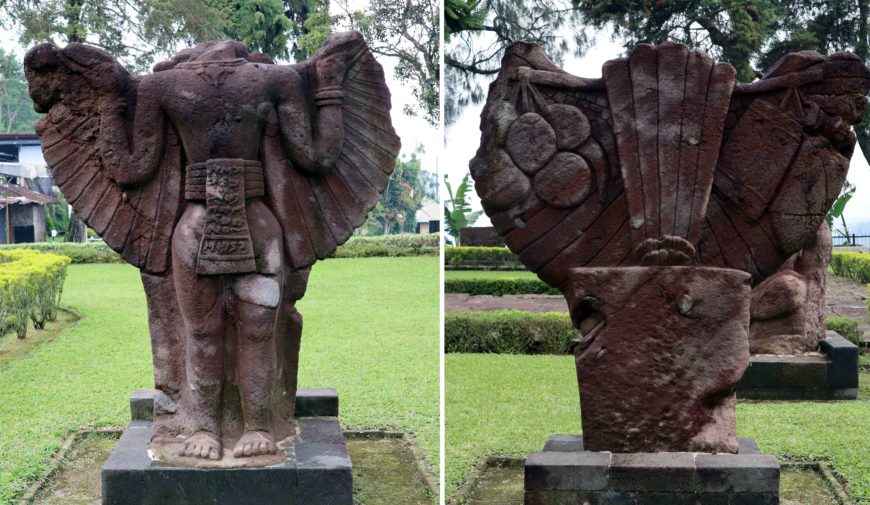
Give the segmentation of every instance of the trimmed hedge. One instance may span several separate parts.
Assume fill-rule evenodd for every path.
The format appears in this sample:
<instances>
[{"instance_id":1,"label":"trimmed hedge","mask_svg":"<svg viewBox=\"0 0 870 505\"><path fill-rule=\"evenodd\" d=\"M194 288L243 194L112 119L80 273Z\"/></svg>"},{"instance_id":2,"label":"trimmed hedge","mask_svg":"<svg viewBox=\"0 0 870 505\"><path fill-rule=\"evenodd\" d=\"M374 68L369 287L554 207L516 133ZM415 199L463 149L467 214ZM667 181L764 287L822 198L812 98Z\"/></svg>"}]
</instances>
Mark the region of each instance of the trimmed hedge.
<instances>
[{"instance_id":1,"label":"trimmed hedge","mask_svg":"<svg viewBox=\"0 0 870 505\"><path fill-rule=\"evenodd\" d=\"M830 266L833 273L839 276L849 278L862 283L870 283L870 254L855 252L843 252L833 251Z\"/></svg>"},{"instance_id":2,"label":"trimmed hedge","mask_svg":"<svg viewBox=\"0 0 870 505\"><path fill-rule=\"evenodd\" d=\"M473 279L444 279L444 293L467 293L473 295L491 295L496 296L526 294L546 294L557 295L561 292L556 288L550 286L538 279L507 278L501 279Z\"/></svg>"},{"instance_id":3,"label":"trimmed hedge","mask_svg":"<svg viewBox=\"0 0 870 505\"><path fill-rule=\"evenodd\" d=\"M404 234L384 236L364 237L352 237L344 244L338 247L332 257L345 258L386 256L393 257L402 256L439 255L440 234L434 233L425 235L413 234ZM84 243L58 242L46 242L8 245L0 245L0 250L16 250L27 249L56 254L69 257L73 264L92 263L123 263L120 255L112 250L102 241Z\"/></svg>"},{"instance_id":4,"label":"trimmed hedge","mask_svg":"<svg viewBox=\"0 0 870 505\"><path fill-rule=\"evenodd\" d=\"M466 270L488 269L499 270L525 270L517 255L505 247L445 247L445 268L449 269Z\"/></svg>"},{"instance_id":5,"label":"trimmed hedge","mask_svg":"<svg viewBox=\"0 0 870 505\"><path fill-rule=\"evenodd\" d=\"M28 326L28 320L32 320L35 328L43 328L46 321L51 321L55 319L66 273L66 267L71 263L68 257L26 249L0 251L0 324L3 332L10 327L14 328L19 339L25 338Z\"/></svg>"},{"instance_id":6,"label":"trimmed hedge","mask_svg":"<svg viewBox=\"0 0 870 505\"><path fill-rule=\"evenodd\" d=\"M860 348L863 344L862 343L864 333L859 327L860 321L854 318L835 316L831 316L826 319L826 325L828 330L833 330Z\"/></svg>"},{"instance_id":7,"label":"trimmed hedge","mask_svg":"<svg viewBox=\"0 0 870 505\"><path fill-rule=\"evenodd\" d=\"M10 250L34 250L68 257L72 264L95 263L121 263L123 261L120 255L109 248L108 245L101 241L82 243L68 242L44 242L6 245L0 245L0 252Z\"/></svg>"},{"instance_id":8,"label":"trimmed hedge","mask_svg":"<svg viewBox=\"0 0 870 505\"><path fill-rule=\"evenodd\" d=\"M570 353L574 342L580 338L579 333L574 329L568 313L559 312L537 313L511 310L501 311L466 311L445 313L444 329L445 339L445 352L450 353L538 354L549 354L562 355ZM860 321L847 317L828 317L827 328L835 331L859 346L864 333L858 328Z\"/></svg>"},{"instance_id":9,"label":"trimmed hedge","mask_svg":"<svg viewBox=\"0 0 870 505\"><path fill-rule=\"evenodd\" d=\"M410 256L438 256L441 238L439 233L431 233L429 234L403 234L380 236L353 236L344 244L340 246L332 256L336 258L385 257Z\"/></svg>"},{"instance_id":10,"label":"trimmed hedge","mask_svg":"<svg viewBox=\"0 0 870 505\"><path fill-rule=\"evenodd\" d=\"M558 354L562 355L570 353L574 342L581 337L573 327L568 314L559 312L535 313L523 311L506 310L487 312L477 311L455 312L445 313L444 329L445 341L445 352L450 353L547 354Z\"/></svg>"}]
</instances>

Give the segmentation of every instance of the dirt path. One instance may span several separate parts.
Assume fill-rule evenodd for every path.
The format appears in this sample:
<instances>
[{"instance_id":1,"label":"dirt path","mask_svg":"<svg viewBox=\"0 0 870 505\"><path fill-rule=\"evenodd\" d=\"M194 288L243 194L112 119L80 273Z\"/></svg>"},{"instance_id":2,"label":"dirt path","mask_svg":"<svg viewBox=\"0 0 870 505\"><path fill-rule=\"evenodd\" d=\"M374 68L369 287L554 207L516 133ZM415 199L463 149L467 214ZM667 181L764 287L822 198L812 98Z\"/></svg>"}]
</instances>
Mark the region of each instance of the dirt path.
<instances>
[{"instance_id":1,"label":"dirt path","mask_svg":"<svg viewBox=\"0 0 870 505\"><path fill-rule=\"evenodd\" d=\"M868 309L867 304L868 290L867 286L850 279L835 276L829 274L827 278L826 294L827 316L842 316L861 320L860 326L864 333L865 342L870 340L870 321L868 321Z\"/></svg>"},{"instance_id":2,"label":"dirt path","mask_svg":"<svg viewBox=\"0 0 870 505\"><path fill-rule=\"evenodd\" d=\"M564 297L560 295L507 295L503 296L481 295L474 296L462 293L445 293L445 311L470 311L520 310L534 312L567 312L568 308Z\"/></svg>"}]
</instances>

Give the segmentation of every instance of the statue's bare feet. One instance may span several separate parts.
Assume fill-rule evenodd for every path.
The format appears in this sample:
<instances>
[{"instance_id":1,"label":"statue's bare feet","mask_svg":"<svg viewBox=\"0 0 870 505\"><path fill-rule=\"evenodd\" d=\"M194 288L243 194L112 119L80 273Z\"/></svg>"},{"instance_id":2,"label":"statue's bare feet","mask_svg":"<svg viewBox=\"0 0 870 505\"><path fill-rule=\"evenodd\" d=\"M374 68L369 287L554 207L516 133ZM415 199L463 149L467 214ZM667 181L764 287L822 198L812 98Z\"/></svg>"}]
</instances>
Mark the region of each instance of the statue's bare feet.
<instances>
[{"instance_id":1,"label":"statue's bare feet","mask_svg":"<svg viewBox=\"0 0 870 505\"><path fill-rule=\"evenodd\" d=\"M186 439L179 453L180 456L195 457L206 459L219 460L222 455L222 447L221 442L218 436L212 433L204 431L198 431Z\"/></svg>"},{"instance_id":2,"label":"statue's bare feet","mask_svg":"<svg viewBox=\"0 0 870 505\"><path fill-rule=\"evenodd\" d=\"M233 456L237 458L273 454L277 453L277 449L272 437L268 432L262 431L249 431L243 434L233 450Z\"/></svg>"}]
</instances>

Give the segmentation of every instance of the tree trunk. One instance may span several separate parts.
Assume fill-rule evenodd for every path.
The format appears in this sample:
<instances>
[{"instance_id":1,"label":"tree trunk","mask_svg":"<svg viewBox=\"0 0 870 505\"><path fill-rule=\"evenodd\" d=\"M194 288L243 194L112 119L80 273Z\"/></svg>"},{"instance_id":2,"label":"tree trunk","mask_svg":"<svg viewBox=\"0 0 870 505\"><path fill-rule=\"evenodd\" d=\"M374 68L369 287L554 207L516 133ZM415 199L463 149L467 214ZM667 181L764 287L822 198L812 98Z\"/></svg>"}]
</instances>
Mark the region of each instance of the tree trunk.
<instances>
[{"instance_id":1,"label":"tree trunk","mask_svg":"<svg viewBox=\"0 0 870 505\"><path fill-rule=\"evenodd\" d=\"M73 242L82 243L87 241L87 229L85 224L74 212L71 216L65 239L68 242Z\"/></svg>"}]
</instances>

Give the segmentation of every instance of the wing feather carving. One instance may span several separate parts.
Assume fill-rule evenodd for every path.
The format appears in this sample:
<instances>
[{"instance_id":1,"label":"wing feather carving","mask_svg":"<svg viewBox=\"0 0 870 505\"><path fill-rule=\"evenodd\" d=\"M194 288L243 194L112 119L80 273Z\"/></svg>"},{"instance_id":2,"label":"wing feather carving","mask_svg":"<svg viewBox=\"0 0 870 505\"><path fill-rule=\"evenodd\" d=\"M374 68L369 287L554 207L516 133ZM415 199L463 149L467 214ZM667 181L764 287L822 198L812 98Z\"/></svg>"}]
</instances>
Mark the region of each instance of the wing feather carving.
<instances>
[{"instance_id":1,"label":"wing feather carving","mask_svg":"<svg viewBox=\"0 0 870 505\"><path fill-rule=\"evenodd\" d=\"M527 267L553 286L561 287L574 267L644 264L705 264L749 271L757 282L773 273L811 238L842 187L855 139L848 127L862 116L870 81L870 71L854 55L840 54L824 57L814 53L796 53L783 58L762 81L738 86L734 68L679 44L638 45L627 57L606 62L601 79L582 79L558 69L536 45L519 43L508 48L497 80L492 84L481 121L481 145L470 166L484 209L507 244Z\"/></svg>"},{"instance_id":2,"label":"wing feather carving","mask_svg":"<svg viewBox=\"0 0 870 505\"><path fill-rule=\"evenodd\" d=\"M284 231L284 240L290 263L294 269L303 269L328 256L351 236L354 229L363 223L368 212L375 206L393 171L401 143L392 126L390 115L391 100L382 69L360 38L358 54L349 66L342 84L344 96L342 114L344 141L341 153L331 171L325 175L311 175L292 169L292 162L283 150L275 124L268 125L263 142L267 197ZM319 54L296 67L303 81L314 80L314 70ZM291 173L291 177L284 179L281 172Z\"/></svg>"}]
</instances>

